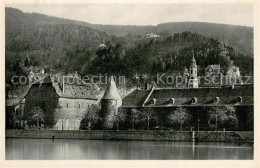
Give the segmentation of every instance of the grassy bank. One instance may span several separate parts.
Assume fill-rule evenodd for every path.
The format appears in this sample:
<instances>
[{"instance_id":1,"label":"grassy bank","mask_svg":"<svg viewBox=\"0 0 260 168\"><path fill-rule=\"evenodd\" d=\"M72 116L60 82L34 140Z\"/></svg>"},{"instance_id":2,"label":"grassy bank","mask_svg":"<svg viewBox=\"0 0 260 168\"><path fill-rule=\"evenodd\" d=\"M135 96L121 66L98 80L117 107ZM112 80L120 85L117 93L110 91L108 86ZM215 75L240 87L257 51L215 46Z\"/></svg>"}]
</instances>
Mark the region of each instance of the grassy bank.
<instances>
[{"instance_id":1,"label":"grassy bank","mask_svg":"<svg viewBox=\"0 0 260 168\"><path fill-rule=\"evenodd\" d=\"M147 140L162 141L166 140L173 141L192 141L192 132L188 131L129 131L99 131L95 130L87 131L83 130L77 131L68 131L46 130L6 130L6 138L50 138L54 137L56 139L75 139L98 140ZM202 132L195 132L195 140L199 142L201 141L214 142L238 142L253 141L253 132L244 132L239 135L235 132L230 131L228 132L200 131Z\"/></svg>"}]
</instances>

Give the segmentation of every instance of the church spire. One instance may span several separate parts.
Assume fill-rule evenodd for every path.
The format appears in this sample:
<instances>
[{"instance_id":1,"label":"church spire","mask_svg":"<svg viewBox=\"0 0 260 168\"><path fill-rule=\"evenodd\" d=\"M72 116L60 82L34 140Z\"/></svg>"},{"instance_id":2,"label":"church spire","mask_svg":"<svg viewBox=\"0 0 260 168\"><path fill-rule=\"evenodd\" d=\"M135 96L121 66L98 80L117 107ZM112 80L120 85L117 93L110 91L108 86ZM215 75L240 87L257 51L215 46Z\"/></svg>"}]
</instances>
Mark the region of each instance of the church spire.
<instances>
[{"instance_id":1,"label":"church spire","mask_svg":"<svg viewBox=\"0 0 260 168\"><path fill-rule=\"evenodd\" d=\"M193 56L191 61L190 72L188 86L190 88L198 88L198 83L197 72L197 68L196 61L194 57L194 52L192 51Z\"/></svg>"},{"instance_id":2,"label":"church spire","mask_svg":"<svg viewBox=\"0 0 260 168\"><path fill-rule=\"evenodd\" d=\"M192 64L195 64L196 66L196 61L194 56L194 52L192 50L192 56L193 54L192 60Z\"/></svg>"}]
</instances>

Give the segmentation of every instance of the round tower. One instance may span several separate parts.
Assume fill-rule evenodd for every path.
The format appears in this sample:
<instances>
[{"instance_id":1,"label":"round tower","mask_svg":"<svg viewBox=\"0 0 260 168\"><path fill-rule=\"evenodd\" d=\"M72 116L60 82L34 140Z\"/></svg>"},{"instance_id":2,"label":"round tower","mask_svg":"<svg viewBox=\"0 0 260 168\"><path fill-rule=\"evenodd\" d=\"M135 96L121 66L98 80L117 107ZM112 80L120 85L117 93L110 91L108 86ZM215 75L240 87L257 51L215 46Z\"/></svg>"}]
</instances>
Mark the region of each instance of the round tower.
<instances>
[{"instance_id":1,"label":"round tower","mask_svg":"<svg viewBox=\"0 0 260 168\"><path fill-rule=\"evenodd\" d=\"M198 83L197 72L197 68L196 61L194 57L194 53L193 55L192 61L191 63L189 75L188 88L198 88Z\"/></svg>"},{"instance_id":2,"label":"round tower","mask_svg":"<svg viewBox=\"0 0 260 168\"><path fill-rule=\"evenodd\" d=\"M118 109L122 104L122 99L117 89L116 84L112 75L109 79L109 82L105 92L101 100L101 111L100 115L101 119L101 125L102 129L111 129L113 126L114 121L116 113L117 113Z\"/></svg>"}]
</instances>

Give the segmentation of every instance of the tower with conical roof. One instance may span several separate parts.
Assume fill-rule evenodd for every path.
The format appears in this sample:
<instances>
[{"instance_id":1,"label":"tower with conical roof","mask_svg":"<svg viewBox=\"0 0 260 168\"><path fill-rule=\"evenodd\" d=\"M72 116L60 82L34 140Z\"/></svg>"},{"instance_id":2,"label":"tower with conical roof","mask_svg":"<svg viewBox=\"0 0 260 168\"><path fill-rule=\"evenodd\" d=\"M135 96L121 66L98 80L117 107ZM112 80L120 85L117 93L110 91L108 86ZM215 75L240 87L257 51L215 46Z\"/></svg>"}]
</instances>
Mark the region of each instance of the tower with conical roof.
<instances>
[{"instance_id":1,"label":"tower with conical roof","mask_svg":"<svg viewBox=\"0 0 260 168\"><path fill-rule=\"evenodd\" d=\"M109 79L109 82L105 92L101 100L101 111L100 115L101 119L101 125L102 129L111 129L113 126L114 119L119 107L122 105L122 99L117 89L115 81L113 76L112 75Z\"/></svg>"},{"instance_id":2,"label":"tower with conical roof","mask_svg":"<svg viewBox=\"0 0 260 168\"><path fill-rule=\"evenodd\" d=\"M188 88L198 88L198 81L197 72L197 68L196 61L194 57L194 53L193 56L191 64L189 73Z\"/></svg>"}]
</instances>

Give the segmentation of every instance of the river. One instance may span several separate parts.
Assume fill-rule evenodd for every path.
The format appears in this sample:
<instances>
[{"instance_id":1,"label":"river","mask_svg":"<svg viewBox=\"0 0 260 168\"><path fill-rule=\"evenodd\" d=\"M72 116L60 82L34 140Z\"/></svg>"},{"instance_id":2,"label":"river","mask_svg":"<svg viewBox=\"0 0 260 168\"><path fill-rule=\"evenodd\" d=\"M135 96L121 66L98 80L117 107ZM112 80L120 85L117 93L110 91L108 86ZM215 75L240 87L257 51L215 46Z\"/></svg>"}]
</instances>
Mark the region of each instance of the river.
<instances>
[{"instance_id":1,"label":"river","mask_svg":"<svg viewBox=\"0 0 260 168\"><path fill-rule=\"evenodd\" d=\"M11 138L6 138L6 159L9 160L224 160L244 160L253 159L253 150L250 144L241 143L204 142L183 142L161 141L125 141L103 140L85 140L63 139L56 139L53 141L50 139L33 139Z\"/></svg>"}]
</instances>

